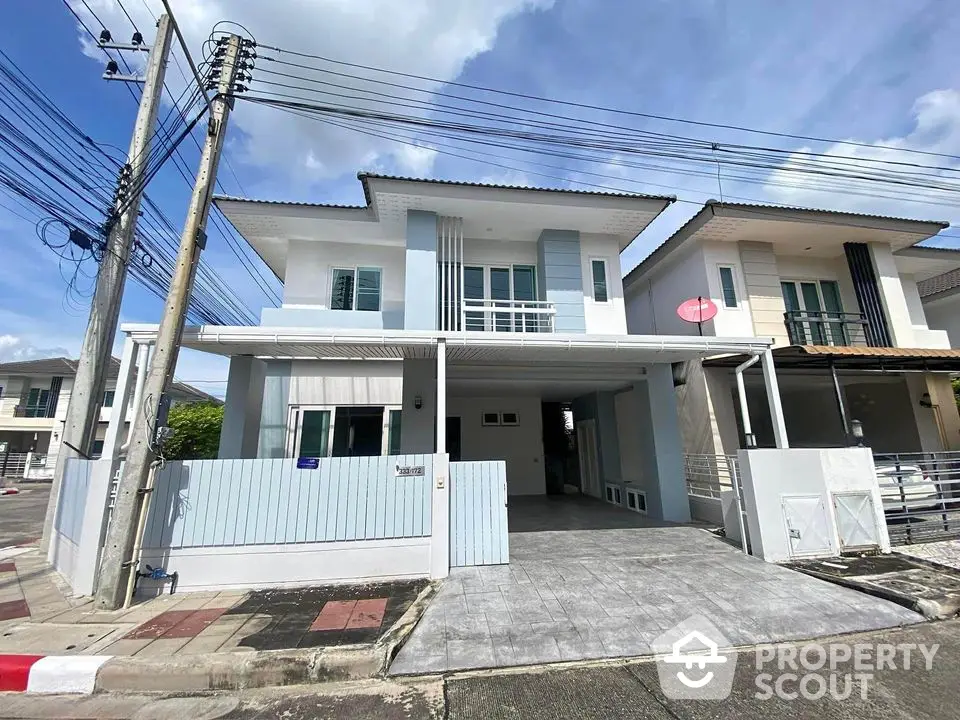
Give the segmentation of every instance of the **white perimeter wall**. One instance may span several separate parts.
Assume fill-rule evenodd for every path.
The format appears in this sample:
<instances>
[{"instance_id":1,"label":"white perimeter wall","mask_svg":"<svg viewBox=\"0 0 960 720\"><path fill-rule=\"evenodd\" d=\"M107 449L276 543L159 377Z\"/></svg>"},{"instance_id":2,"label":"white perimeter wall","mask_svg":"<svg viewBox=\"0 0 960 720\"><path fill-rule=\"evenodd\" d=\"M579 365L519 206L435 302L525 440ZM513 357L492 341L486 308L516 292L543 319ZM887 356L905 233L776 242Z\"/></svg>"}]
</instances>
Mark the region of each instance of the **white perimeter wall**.
<instances>
[{"instance_id":1,"label":"white perimeter wall","mask_svg":"<svg viewBox=\"0 0 960 720\"><path fill-rule=\"evenodd\" d=\"M481 398L477 397L451 397L447 399L447 417L459 416L461 420L461 449L463 461L496 460L506 460L507 489L509 495L540 495L546 492L543 457L541 397L526 396ZM483 412L516 412L519 416L519 426L482 426L482 416Z\"/></svg>"},{"instance_id":2,"label":"white perimeter wall","mask_svg":"<svg viewBox=\"0 0 960 720\"><path fill-rule=\"evenodd\" d=\"M881 550L889 553L890 547L871 450L867 448L837 448L833 449L778 449L742 450L738 453L752 554L771 562L784 562L797 557L830 556L839 554L840 540L832 495L838 493L869 493L873 501L873 515L860 520L873 523ZM800 540L790 540L790 527L785 517L784 505L806 503L807 511L794 520L794 527L801 535ZM820 501L819 513L809 505ZM819 552L806 550L818 545L824 548Z\"/></svg>"},{"instance_id":3,"label":"white perimeter wall","mask_svg":"<svg viewBox=\"0 0 960 720\"><path fill-rule=\"evenodd\" d=\"M336 582L356 582L429 576L431 537L363 541L174 549L162 552L147 548L143 553L143 562L179 572L178 590L186 591L221 590L237 588L281 587ZM167 583L155 589L149 581L142 581L143 593L168 588Z\"/></svg>"}]
</instances>

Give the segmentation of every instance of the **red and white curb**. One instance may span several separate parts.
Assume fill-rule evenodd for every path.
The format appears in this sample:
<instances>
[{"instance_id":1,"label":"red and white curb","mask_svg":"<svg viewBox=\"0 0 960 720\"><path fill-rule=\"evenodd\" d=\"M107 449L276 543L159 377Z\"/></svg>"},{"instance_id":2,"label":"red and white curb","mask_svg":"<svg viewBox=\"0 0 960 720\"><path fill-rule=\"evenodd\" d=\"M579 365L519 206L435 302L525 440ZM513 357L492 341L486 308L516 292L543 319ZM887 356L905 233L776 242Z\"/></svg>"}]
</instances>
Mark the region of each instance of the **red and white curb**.
<instances>
[{"instance_id":1,"label":"red and white curb","mask_svg":"<svg viewBox=\"0 0 960 720\"><path fill-rule=\"evenodd\" d=\"M5 487L0 489L0 496L7 495L12 495L17 494L20 492L18 488L12 487Z\"/></svg>"},{"instance_id":2,"label":"red and white curb","mask_svg":"<svg viewBox=\"0 0 960 720\"><path fill-rule=\"evenodd\" d=\"M51 656L0 654L0 691L40 693L62 693L89 694L93 693L98 670L113 656Z\"/></svg>"}]
</instances>

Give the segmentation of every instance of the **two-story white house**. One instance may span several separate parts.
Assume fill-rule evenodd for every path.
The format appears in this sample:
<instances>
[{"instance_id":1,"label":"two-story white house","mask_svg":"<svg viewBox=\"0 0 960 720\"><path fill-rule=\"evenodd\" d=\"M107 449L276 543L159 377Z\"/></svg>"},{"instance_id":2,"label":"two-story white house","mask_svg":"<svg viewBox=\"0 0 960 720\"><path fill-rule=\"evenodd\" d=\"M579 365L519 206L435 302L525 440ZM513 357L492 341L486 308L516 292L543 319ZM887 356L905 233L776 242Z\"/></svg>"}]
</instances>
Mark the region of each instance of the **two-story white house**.
<instances>
[{"instance_id":1,"label":"two-story white house","mask_svg":"<svg viewBox=\"0 0 960 720\"><path fill-rule=\"evenodd\" d=\"M62 357L0 364L0 445L6 449L0 456L0 475L38 479L52 478L60 446L62 433L77 366L77 360ZM111 418L119 361L112 359L107 378L105 391L96 434L91 450L93 456L100 456L107 425ZM172 399L177 402L216 401L213 397L191 386L177 382L173 386Z\"/></svg>"},{"instance_id":2,"label":"two-story white house","mask_svg":"<svg viewBox=\"0 0 960 720\"><path fill-rule=\"evenodd\" d=\"M690 519L671 364L725 352L758 355L771 343L750 333L744 338L628 334L619 253L674 199L665 197L488 185L360 174L366 204L348 207L217 197L216 204L283 283L283 306L263 309L260 327L187 327L183 346L231 356L221 458L307 458L449 452L450 461L504 460L510 495L541 495L564 488L548 488L542 417L560 406L571 408L579 442L581 491L666 519ZM146 343L155 330L127 328L132 338Z\"/></svg>"},{"instance_id":3,"label":"two-story white house","mask_svg":"<svg viewBox=\"0 0 960 720\"><path fill-rule=\"evenodd\" d=\"M711 201L623 279L630 333L687 334L691 327L677 316L677 305L690 297L710 298L718 309L716 316L702 325L704 335L771 337L790 447L831 447L855 443L862 427L863 442L879 453L960 450L960 424L949 375L960 369L960 353L952 349L946 332L929 327L917 285L960 265L960 253L915 245L941 231L948 224L846 213ZM730 454L748 445L734 369L750 358L735 354L687 364L678 385L685 448L688 453ZM752 438L759 447L773 446L773 433L764 408L766 391L754 368L743 370Z\"/></svg>"}]
</instances>

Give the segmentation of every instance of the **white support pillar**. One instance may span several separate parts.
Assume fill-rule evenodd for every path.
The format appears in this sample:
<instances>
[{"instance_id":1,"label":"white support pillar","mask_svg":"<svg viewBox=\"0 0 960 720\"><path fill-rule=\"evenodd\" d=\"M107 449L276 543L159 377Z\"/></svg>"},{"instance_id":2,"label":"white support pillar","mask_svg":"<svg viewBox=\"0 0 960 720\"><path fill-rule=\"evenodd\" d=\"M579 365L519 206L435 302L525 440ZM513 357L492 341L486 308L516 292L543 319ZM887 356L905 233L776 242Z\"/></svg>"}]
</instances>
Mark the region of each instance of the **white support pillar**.
<instances>
[{"instance_id":1,"label":"white support pillar","mask_svg":"<svg viewBox=\"0 0 960 720\"><path fill-rule=\"evenodd\" d=\"M436 453L447 453L446 440L446 347L445 340L439 339L437 349L437 380L436 403Z\"/></svg>"},{"instance_id":2,"label":"white support pillar","mask_svg":"<svg viewBox=\"0 0 960 720\"><path fill-rule=\"evenodd\" d=\"M450 481L449 456L446 451L446 347L444 339L440 339L437 346L436 425L436 451L434 455L434 466L432 494L430 570L432 580L448 577L450 564L449 543L449 519L450 511L449 488Z\"/></svg>"},{"instance_id":3,"label":"white support pillar","mask_svg":"<svg viewBox=\"0 0 960 720\"><path fill-rule=\"evenodd\" d=\"M126 435L126 420L134 374L136 352L138 345L128 336L124 342L113 403L101 453L101 458L110 462L111 467L115 470L119 460L120 444ZM141 363L138 374L143 373L145 363Z\"/></svg>"},{"instance_id":4,"label":"white support pillar","mask_svg":"<svg viewBox=\"0 0 960 720\"><path fill-rule=\"evenodd\" d=\"M230 362L223 420L218 452L218 459L248 458L256 458L257 454L266 370L266 363L251 356L232 356Z\"/></svg>"},{"instance_id":5,"label":"white support pillar","mask_svg":"<svg viewBox=\"0 0 960 720\"><path fill-rule=\"evenodd\" d=\"M768 349L761 355L761 359L765 385L771 419L771 423L776 447L782 449L789 449L789 444L774 361L772 350Z\"/></svg>"}]
</instances>

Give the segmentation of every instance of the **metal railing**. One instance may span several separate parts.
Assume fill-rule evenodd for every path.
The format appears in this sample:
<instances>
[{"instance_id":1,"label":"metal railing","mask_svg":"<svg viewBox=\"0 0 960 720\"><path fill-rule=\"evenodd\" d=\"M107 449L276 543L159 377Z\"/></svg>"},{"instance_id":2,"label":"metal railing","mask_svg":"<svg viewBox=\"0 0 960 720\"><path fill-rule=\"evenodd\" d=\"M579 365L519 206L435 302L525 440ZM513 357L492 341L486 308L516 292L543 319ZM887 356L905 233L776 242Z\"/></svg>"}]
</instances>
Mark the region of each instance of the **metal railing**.
<instances>
[{"instance_id":1,"label":"metal railing","mask_svg":"<svg viewBox=\"0 0 960 720\"><path fill-rule=\"evenodd\" d=\"M797 345L860 346L867 345L867 321L864 315L857 313L788 311L783 314L790 344Z\"/></svg>"},{"instance_id":2,"label":"metal railing","mask_svg":"<svg viewBox=\"0 0 960 720\"><path fill-rule=\"evenodd\" d=\"M14 417L21 418L43 418L48 417L49 404L40 404L36 405L17 405L14 409Z\"/></svg>"},{"instance_id":3,"label":"metal railing","mask_svg":"<svg viewBox=\"0 0 960 720\"><path fill-rule=\"evenodd\" d=\"M521 332L548 333L554 331L555 306L552 302L538 301L476 299L463 299L462 304L462 316L461 325L466 331Z\"/></svg>"},{"instance_id":4,"label":"metal railing","mask_svg":"<svg viewBox=\"0 0 960 720\"><path fill-rule=\"evenodd\" d=\"M734 455L696 454L684 454L684 471L689 495L700 497L719 499L722 491L732 489L739 471L738 458Z\"/></svg>"},{"instance_id":5,"label":"metal railing","mask_svg":"<svg viewBox=\"0 0 960 720\"><path fill-rule=\"evenodd\" d=\"M23 452L9 452L0 454L0 477L23 478L27 465L27 457L29 453Z\"/></svg>"},{"instance_id":6,"label":"metal railing","mask_svg":"<svg viewBox=\"0 0 960 720\"><path fill-rule=\"evenodd\" d=\"M879 487L889 535L892 544L904 544L960 537L960 452L874 454L874 458Z\"/></svg>"}]
</instances>

